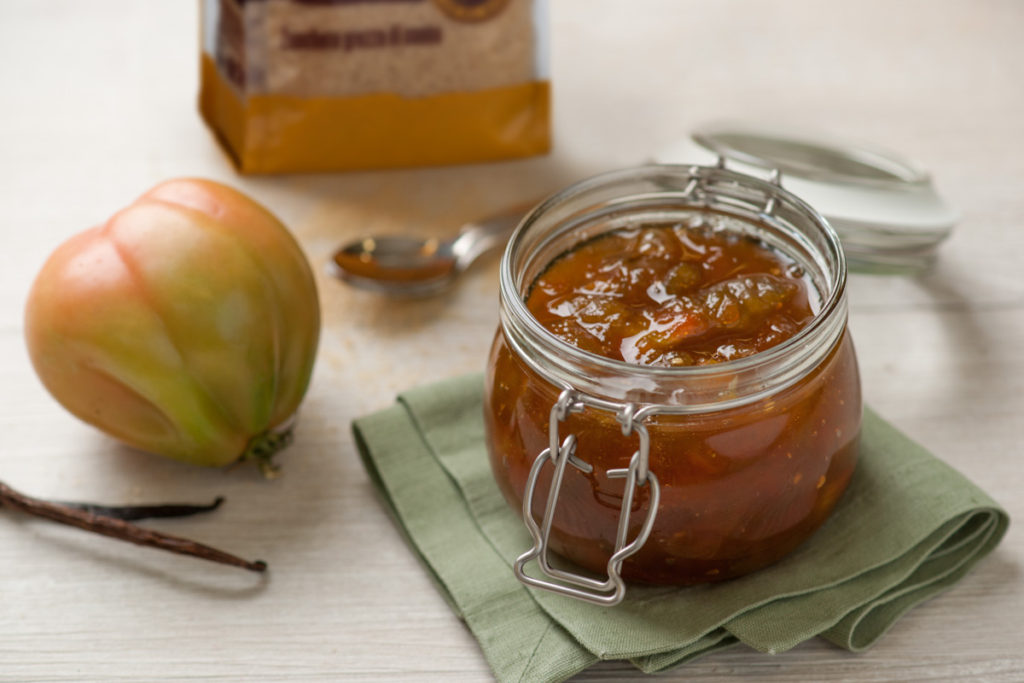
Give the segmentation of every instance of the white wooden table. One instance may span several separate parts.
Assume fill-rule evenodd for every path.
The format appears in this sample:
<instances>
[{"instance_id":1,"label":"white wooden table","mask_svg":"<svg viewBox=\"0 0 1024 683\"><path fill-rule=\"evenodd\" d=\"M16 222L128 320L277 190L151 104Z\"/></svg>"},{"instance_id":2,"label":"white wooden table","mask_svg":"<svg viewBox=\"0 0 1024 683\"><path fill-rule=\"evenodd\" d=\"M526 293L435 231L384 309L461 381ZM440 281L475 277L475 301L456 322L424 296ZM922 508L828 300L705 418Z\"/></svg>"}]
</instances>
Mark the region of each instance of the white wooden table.
<instances>
[{"instance_id":1,"label":"white wooden table","mask_svg":"<svg viewBox=\"0 0 1024 683\"><path fill-rule=\"evenodd\" d=\"M599 170L636 163L706 119L733 117L811 126L893 147L925 162L964 217L933 270L921 278L854 276L850 282L851 324L859 350L866 398L883 414L991 493L1020 521L1024 516L1024 267L1024 3L987 1L725 2L554 0L552 8L556 151L548 158L471 167L271 178L237 177L197 115L197 3L178 0L4 0L0 5L0 200L5 219L0 238L0 478L29 493L56 498L122 502L228 498L227 506L210 516L153 525L271 563L266 579L0 511L0 681L240 680L485 680L491 675L471 635L448 609L372 494L349 433L350 419L387 405L404 386L480 369L497 319L496 263L483 263L446 297L414 303L386 302L318 275L325 324L319 360L294 444L282 459L285 477L268 483L251 470L206 471L130 451L73 419L50 398L33 375L22 340L22 308L29 285L49 251L71 234L101 221L160 179L197 174L229 182L258 197L291 225L319 274L335 244L366 231L439 233L498 206L525 200ZM674 676L698 680L1024 680L1024 533L1017 524L998 550L953 590L908 614L871 652L855 656L816 641L774 658L737 649L690 664ZM640 678L626 665L606 664L584 673L579 680Z\"/></svg>"}]
</instances>

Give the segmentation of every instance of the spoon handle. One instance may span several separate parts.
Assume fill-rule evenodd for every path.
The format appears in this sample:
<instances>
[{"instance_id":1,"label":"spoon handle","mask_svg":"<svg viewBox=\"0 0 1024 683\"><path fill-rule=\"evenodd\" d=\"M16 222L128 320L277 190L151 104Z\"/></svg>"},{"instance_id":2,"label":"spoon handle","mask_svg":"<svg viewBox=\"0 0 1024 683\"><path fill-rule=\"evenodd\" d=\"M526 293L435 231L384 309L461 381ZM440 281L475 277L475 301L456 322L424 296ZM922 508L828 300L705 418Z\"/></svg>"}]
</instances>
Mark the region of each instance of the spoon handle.
<instances>
[{"instance_id":1,"label":"spoon handle","mask_svg":"<svg viewBox=\"0 0 1024 683\"><path fill-rule=\"evenodd\" d=\"M529 203L520 205L487 217L469 222L462 227L458 236L452 244L453 254L460 269L464 269L480 256L494 248L504 245L523 217L536 203Z\"/></svg>"}]
</instances>

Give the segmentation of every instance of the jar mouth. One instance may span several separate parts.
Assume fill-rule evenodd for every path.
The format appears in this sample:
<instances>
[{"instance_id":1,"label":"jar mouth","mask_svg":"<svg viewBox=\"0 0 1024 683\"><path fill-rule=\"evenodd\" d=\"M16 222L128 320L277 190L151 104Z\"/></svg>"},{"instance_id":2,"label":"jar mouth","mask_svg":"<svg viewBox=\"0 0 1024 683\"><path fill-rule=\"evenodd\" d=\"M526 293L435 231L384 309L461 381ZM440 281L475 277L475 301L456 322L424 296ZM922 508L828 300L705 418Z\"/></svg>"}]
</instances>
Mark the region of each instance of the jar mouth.
<instances>
[{"instance_id":1,"label":"jar mouth","mask_svg":"<svg viewBox=\"0 0 1024 683\"><path fill-rule=\"evenodd\" d=\"M587 379L579 374L625 379L642 392L691 380L700 381L758 373L801 350L820 347L823 334L837 341L846 321L845 285L847 263L837 235L822 214L779 185L720 167L654 164L602 173L569 186L542 201L525 216L510 239L500 264L500 294L502 306L502 325L511 344L541 373L561 385L571 385L570 378ZM567 249L558 247L558 237L578 230L581 234L575 245L591 236L584 228L600 217L627 216L638 207L656 205L659 201L677 204L681 210L725 212L757 229L764 228L765 234L785 233L799 253L782 252L811 270L820 305L811 321L793 336L775 346L746 357L700 366L669 367L640 365L595 354L564 341L540 324L529 310L524 300L538 272ZM524 346L539 348L539 354L524 353ZM543 357L541 363L530 361L536 355ZM535 257L546 250L546 260Z\"/></svg>"}]
</instances>

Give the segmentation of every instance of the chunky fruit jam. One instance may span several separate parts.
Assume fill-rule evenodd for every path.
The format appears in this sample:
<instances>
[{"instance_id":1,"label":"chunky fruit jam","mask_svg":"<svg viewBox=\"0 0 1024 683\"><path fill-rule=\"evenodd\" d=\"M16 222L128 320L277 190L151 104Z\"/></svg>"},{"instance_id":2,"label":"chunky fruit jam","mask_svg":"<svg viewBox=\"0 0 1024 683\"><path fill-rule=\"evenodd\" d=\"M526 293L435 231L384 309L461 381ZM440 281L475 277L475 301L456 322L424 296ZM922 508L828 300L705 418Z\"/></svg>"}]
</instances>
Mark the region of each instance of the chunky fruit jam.
<instances>
[{"instance_id":1,"label":"chunky fruit jam","mask_svg":"<svg viewBox=\"0 0 1024 683\"><path fill-rule=\"evenodd\" d=\"M844 332L816 365L770 396L735 407L687 415L657 415L646 422L651 438L649 466L661 485L661 500L650 539L623 566L623 576L632 581L679 584L724 580L770 565L794 549L821 525L847 486L857 460L861 402L856 361L849 335ZM530 312L551 334L580 349L627 364L678 368L682 388L694 366L723 364L762 352L794 336L816 317L818 302L800 267L786 256L739 232L681 225L653 225L607 232L554 259L533 283L525 299ZM591 473L567 467L554 516L550 545L561 555L595 574L603 574L614 546L624 481L607 477L607 470L626 467L638 444L636 435L624 436L612 413L592 408L571 415L559 425L560 435L576 434L578 456L595 467ZM561 390L539 375L511 349L500 329L490 357L485 414L493 472L509 504L520 511L527 475L535 459L548 445L549 413ZM542 517L553 468L543 469L534 498L534 517ZM646 512L649 488L640 486L635 497L630 536L635 534Z\"/></svg>"},{"instance_id":2,"label":"chunky fruit jam","mask_svg":"<svg viewBox=\"0 0 1024 683\"><path fill-rule=\"evenodd\" d=\"M554 261L534 283L527 301L528 309L541 324L564 341L595 354L640 365L677 366L704 365L748 356L787 340L813 318L808 289L800 268L752 238L732 232L678 226L647 227L610 232L583 244Z\"/></svg>"}]
</instances>

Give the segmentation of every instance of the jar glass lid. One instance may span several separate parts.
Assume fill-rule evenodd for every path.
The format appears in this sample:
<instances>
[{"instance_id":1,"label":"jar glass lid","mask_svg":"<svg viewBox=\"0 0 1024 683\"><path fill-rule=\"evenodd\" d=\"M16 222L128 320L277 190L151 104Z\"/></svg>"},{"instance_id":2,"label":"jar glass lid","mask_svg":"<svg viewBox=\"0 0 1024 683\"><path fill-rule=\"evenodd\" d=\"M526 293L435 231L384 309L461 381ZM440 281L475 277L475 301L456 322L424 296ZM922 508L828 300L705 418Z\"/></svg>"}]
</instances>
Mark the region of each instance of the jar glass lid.
<instances>
[{"instance_id":1,"label":"jar glass lid","mask_svg":"<svg viewBox=\"0 0 1024 683\"><path fill-rule=\"evenodd\" d=\"M939 244L949 236L958 216L938 195L926 170L918 164L893 153L825 136L740 123L717 123L701 126L688 138L666 148L655 159L661 163L710 165L721 156L733 170L764 178L775 168L782 172L783 186L806 201L826 217L838 233L852 267L866 270L921 269L933 261Z\"/></svg>"}]
</instances>

